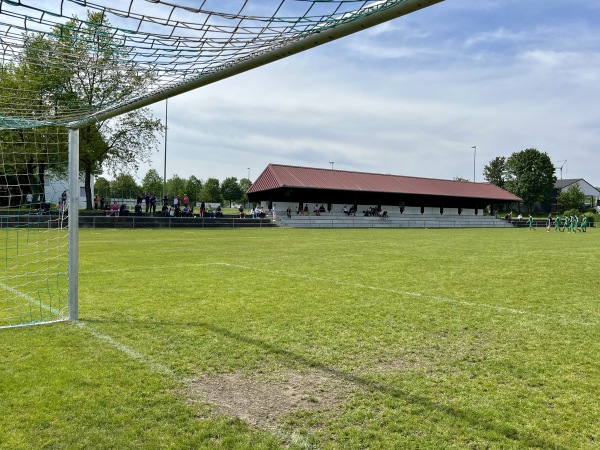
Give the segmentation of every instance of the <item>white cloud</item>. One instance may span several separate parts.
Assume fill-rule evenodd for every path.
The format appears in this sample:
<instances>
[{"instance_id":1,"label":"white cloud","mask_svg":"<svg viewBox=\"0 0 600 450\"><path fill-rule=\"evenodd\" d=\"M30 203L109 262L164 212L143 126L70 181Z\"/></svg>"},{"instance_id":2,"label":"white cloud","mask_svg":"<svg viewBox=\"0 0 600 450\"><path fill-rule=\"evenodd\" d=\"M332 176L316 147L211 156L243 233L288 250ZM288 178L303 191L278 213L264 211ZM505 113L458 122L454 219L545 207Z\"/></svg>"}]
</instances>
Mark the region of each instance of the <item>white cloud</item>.
<instances>
[{"instance_id":1,"label":"white cloud","mask_svg":"<svg viewBox=\"0 0 600 450\"><path fill-rule=\"evenodd\" d=\"M253 180L268 163L293 164L328 168L333 160L335 168L442 178L473 177L473 146L477 144L476 179L481 182L483 166L497 156L505 156L532 146L548 153L554 161L568 160L565 176L582 177L593 185L600 185L600 177L593 163L600 141L597 125L600 121L598 81L600 70L600 37L598 9L590 2L581 17L571 10L567 21L563 15L539 17L539 10L546 2L454 1L445 2L383 26L169 100L168 174L206 178L246 177L249 166ZM162 147L154 166L162 174ZM164 104L155 106L157 116L164 116ZM559 2L551 2L555 11Z\"/></svg>"}]
</instances>

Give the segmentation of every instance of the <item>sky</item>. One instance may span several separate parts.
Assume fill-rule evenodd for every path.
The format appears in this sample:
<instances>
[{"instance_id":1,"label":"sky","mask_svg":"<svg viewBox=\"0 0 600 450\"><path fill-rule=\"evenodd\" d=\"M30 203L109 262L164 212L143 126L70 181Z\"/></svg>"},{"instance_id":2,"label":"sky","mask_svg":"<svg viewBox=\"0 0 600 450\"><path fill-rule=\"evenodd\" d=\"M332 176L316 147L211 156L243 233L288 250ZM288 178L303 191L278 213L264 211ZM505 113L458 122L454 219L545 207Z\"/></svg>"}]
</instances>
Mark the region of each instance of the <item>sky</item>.
<instances>
[{"instance_id":1,"label":"sky","mask_svg":"<svg viewBox=\"0 0 600 450\"><path fill-rule=\"evenodd\" d=\"M594 186L600 186L600 2L596 0L449 0L342 39L173 98L168 99L167 178L196 176L201 179L234 177L256 179L269 163L442 179L463 178L483 182L483 167L495 158L532 148L548 154L557 168L557 178L582 178ZM165 144L161 137L152 164L143 164L136 176L140 181L151 167L163 175ZM151 106L157 118L165 119L165 101Z\"/></svg>"}]
</instances>

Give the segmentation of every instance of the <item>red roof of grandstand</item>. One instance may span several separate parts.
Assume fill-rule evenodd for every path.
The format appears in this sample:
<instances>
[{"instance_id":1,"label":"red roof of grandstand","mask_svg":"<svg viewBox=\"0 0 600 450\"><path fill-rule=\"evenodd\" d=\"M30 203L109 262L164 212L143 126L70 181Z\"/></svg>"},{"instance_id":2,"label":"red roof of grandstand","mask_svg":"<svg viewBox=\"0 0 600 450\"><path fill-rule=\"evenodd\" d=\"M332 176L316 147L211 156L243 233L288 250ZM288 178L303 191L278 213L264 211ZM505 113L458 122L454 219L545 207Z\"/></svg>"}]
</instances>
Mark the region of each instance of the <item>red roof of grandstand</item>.
<instances>
[{"instance_id":1,"label":"red roof of grandstand","mask_svg":"<svg viewBox=\"0 0 600 450\"><path fill-rule=\"evenodd\" d=\"M445 180L382 174L347 171L328 169L269 164L248 191L248 193L258 192L281 188L328 189L342 191L358 191L457 197L494 199L503 202L519 202L520 198L495 185L488 183L477 183L466 181Z\"/></svg>"}]
</instances>

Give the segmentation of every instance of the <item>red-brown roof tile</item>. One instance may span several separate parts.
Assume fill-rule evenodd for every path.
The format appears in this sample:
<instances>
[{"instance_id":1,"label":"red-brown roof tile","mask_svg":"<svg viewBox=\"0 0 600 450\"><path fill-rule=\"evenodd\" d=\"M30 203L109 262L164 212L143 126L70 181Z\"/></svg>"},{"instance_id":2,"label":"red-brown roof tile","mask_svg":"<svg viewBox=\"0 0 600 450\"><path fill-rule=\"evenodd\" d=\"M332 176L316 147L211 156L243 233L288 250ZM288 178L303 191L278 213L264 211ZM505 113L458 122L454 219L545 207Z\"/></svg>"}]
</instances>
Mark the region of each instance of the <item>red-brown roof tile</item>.
<instances>
[{"instance_id":1,"label":"red-brown roof tile","mask_svg":"<svg viewBox=\"0 0 600 450\"><path fill-rule=\"evenodd\" d=\"M247 192L252 193L287 187L292 188L327 189L345 191L358 191L424 195L490 199L502 202L518 202L520 198L490 183L476 183L465 181L444 180L383 174L368 173L316 168L269 164Z\"/></svg>"}]
</instances>

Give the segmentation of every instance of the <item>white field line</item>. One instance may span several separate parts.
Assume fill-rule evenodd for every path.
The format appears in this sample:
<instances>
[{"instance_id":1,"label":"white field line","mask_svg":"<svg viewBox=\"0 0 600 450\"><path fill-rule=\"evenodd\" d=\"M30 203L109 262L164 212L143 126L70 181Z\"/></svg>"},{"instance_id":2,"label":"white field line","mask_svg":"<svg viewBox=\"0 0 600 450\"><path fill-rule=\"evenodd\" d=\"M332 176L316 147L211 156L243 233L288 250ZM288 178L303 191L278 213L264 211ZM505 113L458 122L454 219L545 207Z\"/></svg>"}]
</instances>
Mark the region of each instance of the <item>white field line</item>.
<instances>
[{"instance_id":1,"label":"white field line","mask_svg":"<svg viewBox=\"0 0 600 450\"><path fill-rule=\"evenodd\" d=\"M88 324L79 321L75 323L79 328L85 331L94 337L108 344L112 347L122 352L131 358L151 368L155 372L166 375L174 379L178 379L177 375L170 369L168 367L153 360L147 356L137 351L118 341L110 336L95 329Z\"/></svg>"},{"instance_id":2,"label":"white field line","mask_svg":"<svg viewBox=\"0 0 600 450\"><path fill-rule=\"evenodd\" d=\"M1 282L0 283L0 288L8 291L19 297L24 299L31 304L53 314L57 315L57 309L46 305L37 300L29 295L22 292ZM0 329L36 325L51 323L61 322L66 320L66 318L56 318L58 319L28 323L14 325L0 326Z\"/></svg>"},{"instance_id":3,"label":"white field line","mask_svg":"<svg viewBox=\"0 0 600 450\"><path fill-rule=\"evenodd\" d=\"M141 353L118 341L110 336L95 329L89 325L80 321L74 322L78 327L97 339L106 343L112 347L122 352L129 357L149 367L153 372L165 375L181 384L186 380L180 377L168 367L153 360L149 357ZM307 447L306 443L302 437L292 433L277 429L272 432L284 440L294 440L294 442L302 444ZM0 286L10 291L32 303L38 303L34 298L26 294L20 292L0 282ZM208 399L205 399L205 402L210 403Z\"/></svg>"},{"instance_id":4,"label":"white field line","mask_svg":"<svg viewBox=\"0 0 600 450\"><path fill-rule=\"evenodd\" d=\"M351 286L355 288L395 294L402 296L406 296L425 299L477 308L494 310L512 314L538 318L569 325L598 326L597 322L589 322L560 317L513 308L484 303L459 300L437 295L419 293L399 290L390 288L371 286L360 283L353 283L345 281L341 281L309 275L266 269L261 269L247 266L221 262L212 262L205 265L218 265L247 270L274 274L297 279L302 278L315 281L343 286L347 287Z\"/></svg>"},{"instance_id":5,"label":"white field line","mask_svg":"<svg viewBox=\"0 0 600 450\"><path fill-rule=\"evenodd\" d=\"M90 326L82 322L76 322L76 325L96 338L105 342L134 359L143 363L156 372L168 375L174 378L176 377L173 371L172 371L167 367L152 360L146 356L136 351L107 335L96 330ZM40 303L39 301L32 297L0 282L0 287L5 289L26 300L30 303L40 307L52 313L52 308ZM61 319L52 321L38 322L30 324L24 324L20 326L33 325L38 325L41 323L48 323L61 321L65 321L67 319ZM0 327L1 328L9 328L7 327Z\"/></svg>"}]
</instances>

